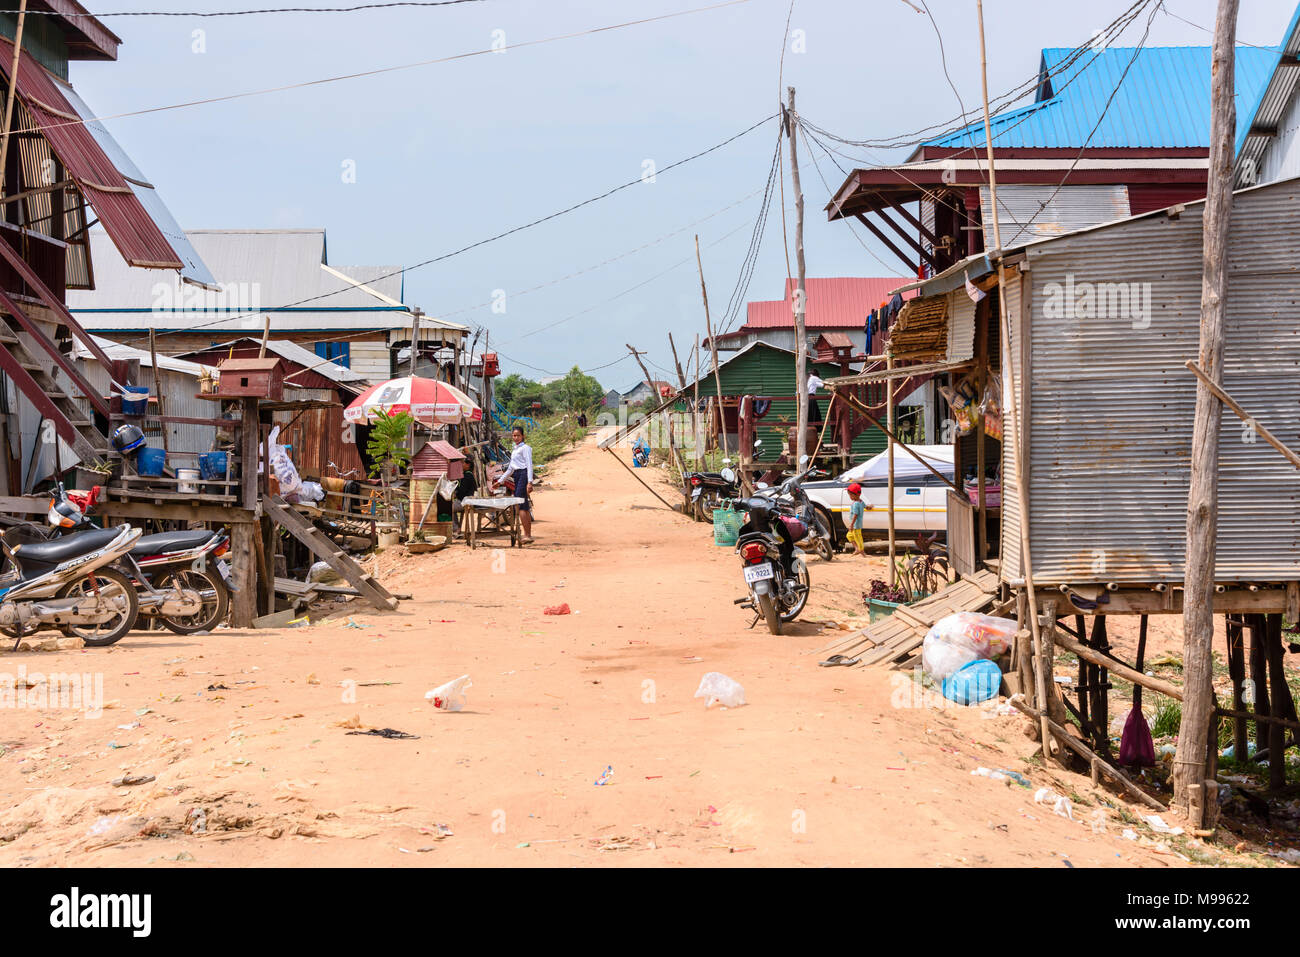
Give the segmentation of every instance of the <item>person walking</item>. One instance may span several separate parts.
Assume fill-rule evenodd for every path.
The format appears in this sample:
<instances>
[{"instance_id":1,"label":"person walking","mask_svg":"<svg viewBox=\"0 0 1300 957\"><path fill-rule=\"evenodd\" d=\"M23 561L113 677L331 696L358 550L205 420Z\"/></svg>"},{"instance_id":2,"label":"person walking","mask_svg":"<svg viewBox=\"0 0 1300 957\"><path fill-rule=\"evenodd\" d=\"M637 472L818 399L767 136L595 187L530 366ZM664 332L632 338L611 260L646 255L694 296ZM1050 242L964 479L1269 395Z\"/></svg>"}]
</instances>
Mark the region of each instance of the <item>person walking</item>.
<instances>
[{"instance_id":1,"label":"person walking","mask_svg":"<svg viewBox=\"0 0 1300 957\"><path fill-rule=\"evenodd\" d=\"M532 531L532 523L533 519L531 497L534 479L532 449L526 442L526 436L522 426L516 425L512 430L513 447L510 459L505 471L497 482L498 487L506 488L514 497L524 499L524 503L519 508L523 534L522 544L533 544Z\"/></svg>"}]
</instances>

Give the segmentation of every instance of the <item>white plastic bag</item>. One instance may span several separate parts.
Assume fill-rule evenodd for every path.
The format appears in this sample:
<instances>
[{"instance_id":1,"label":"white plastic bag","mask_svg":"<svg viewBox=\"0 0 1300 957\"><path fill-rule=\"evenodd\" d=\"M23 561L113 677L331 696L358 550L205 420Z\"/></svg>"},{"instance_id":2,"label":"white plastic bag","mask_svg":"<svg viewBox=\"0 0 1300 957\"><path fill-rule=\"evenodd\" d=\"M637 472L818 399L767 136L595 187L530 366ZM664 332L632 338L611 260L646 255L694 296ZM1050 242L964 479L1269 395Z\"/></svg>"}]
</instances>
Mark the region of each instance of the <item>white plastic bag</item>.
<instances>
[{"instance_id":1,"label":"white plastic bag","mask_svg":"<svg viewBox=\"0 0 1300 957\"><path fill-rule=\"evenodd\" d=\"M463 675L427 692L425 697L435 709L453 712L461 711L466 703L465 690L473 686L468 675Z\"/></svg>"},{"instance_id":2,"label":"white plastic bag","mask_svg":"<svg viewBox=\"0 0 1300 957\"><path fill-rule=\"evenodd\" d=\"M275 425L268 438L270 449L270 467L279 485L280 495L290 501L294 501L301 490L302 484L298 473L284 446L277 443L280 427Z\"/></svg>"},{"instance_id":3,"label":"white plastic bag","mask_svg":"<svg viewBox=\"0 0 1300 957\"><path fill-rule=\"evenodd\" d=\"M706 698L706 708L710 707L716 702L728 708L740 707L746 704L743 686L726 675L716 672L709 672L704 675L694 697L699 698Z\"/></svg>"},{"instance_id":4,"label":"white plastic bag","mask_svg":"<svg viewBox=\"0 0 1300 957\"><path fill-rule=\"evenodd\" d=\"M973 660L997 658L1008 649L1016 631L1015 620L993 617L971 612L959 612L939 620L930 630L924 639L922 661L925 672L937 681L942 681Z\"/></svg>"}]
</instances>

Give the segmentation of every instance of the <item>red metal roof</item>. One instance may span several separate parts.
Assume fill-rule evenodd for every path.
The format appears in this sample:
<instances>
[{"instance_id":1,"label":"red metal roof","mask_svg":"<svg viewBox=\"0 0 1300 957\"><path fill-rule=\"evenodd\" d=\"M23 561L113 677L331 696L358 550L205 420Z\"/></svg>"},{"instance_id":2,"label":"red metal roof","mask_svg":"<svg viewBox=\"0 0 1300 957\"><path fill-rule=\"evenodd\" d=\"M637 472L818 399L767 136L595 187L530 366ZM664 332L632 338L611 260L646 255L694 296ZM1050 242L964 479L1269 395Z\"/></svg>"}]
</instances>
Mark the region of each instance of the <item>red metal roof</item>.
<instances>
[{"instance_id":1,"label":"red metal roof","mask_svg":"<svg viewBox=\"0 0 1300 957\"><path fill-rule=\"evenodd\" d=\"M46 140L97 215L101 224L128 263L138 267L182 269L183 264L120 172L109 159L44 68L28 55L20 58L17 83L18 96L31 114ZM0 71L7 79L13 56L13 43L0 36Z\"/></svg>"},{"instance_id":2,"label":"red metal roof","mask_svg":"<svg viewBox=\"0 0 1300 957\"><path fill-rule=\"evenodd\" d=\"M806 294L805 325L807 329L862 329L868 314L888 300L893 290L912 281L905 277L842 277L838 278L809 278L804 281ZM751 302L747 304L747 320L740 330L793 327L793 299L798 280L787 279L784 300Z\"/></svg>"}]
</instances>

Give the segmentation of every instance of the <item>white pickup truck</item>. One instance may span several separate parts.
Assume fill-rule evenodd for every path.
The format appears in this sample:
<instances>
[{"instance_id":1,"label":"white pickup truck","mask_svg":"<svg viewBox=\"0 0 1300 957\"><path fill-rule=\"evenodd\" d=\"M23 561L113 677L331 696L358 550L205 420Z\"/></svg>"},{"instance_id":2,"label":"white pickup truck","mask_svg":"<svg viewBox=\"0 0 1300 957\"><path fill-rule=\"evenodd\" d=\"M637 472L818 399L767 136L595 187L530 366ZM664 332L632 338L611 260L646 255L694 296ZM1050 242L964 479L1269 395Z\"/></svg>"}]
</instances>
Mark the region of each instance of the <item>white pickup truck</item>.
<instances>
[{"instance_id":1,"label":"white pickup truck","mask_svg":"<svg viewBox=\"0 0 1300 957\"><path fill-rule=\"evenodd\" d=\"M856 481L862 488L862 499L867 508L864 520L864 531L869 539L873 532L886 532L888 528L888 451L882 451L865 462L846 471L834 479L804 482L803 488L834 534L838 545L845 540L847 529L845 522L851 503L846 489ZM946 505L949 486L931 472L908 450L896 446L894 505L896 530L901 532L946 531ZM954 479L953 446L911 446L913 450L948 479Z\"/></svg>"}]
</instances>

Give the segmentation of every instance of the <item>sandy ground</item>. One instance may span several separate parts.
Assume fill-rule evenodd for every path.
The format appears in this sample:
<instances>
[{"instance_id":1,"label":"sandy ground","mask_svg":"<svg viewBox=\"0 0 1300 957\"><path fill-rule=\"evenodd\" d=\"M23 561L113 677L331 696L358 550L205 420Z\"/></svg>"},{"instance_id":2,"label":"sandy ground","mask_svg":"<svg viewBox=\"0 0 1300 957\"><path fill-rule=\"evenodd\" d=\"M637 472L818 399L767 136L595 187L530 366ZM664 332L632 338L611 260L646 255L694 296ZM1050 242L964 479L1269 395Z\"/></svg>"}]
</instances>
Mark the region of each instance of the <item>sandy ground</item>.
<instances>
[{"instance_id":1,"label":"sandy ground","mask_svg":"<svg viewBox=\"0 0 1300 957\"><path fill-rule=\"evenodd\" d=\"M22 666L40 691L40 673L100 673L107 705L99 718L65 710L22 708L2 715L0 865L633 865L1182 866L1185 856L1142 826L1138 840L1125 839L1123 802L1080 777L1033 764L1023 717L939 707L903 673L819 667L816 651L838 635L837 623L864 623L859 594L884 563L850 557L810 564L815 594L804 619L781 638L747 627L752 616L731 604L741 593L739 564L730 549L714 547L710 528L665 509L607 454L588 444L558 461L537 493L537 545L522 549L453 547L435 555L408 556L399 548L379 556L385 582L414 596L393 613L375 613L358 604L308 628L181 637L139 632L111 649L8 654L0 669L12 675ZM744 685L748 705L728 710L692 697L703 674L722 671ZM424 691L466 672L474 683L462 713L435 712ZM1073 821L1032 799L1041 786L1073 797ZM1024 774L1031 787L971 775L978 766ZM347 733L358 728L399 728L414 740ZM548 617L542 609L563 603L573 614ZM135 786L112 782L131 776L154 778Z\"/></svg>"}]
</instances>

